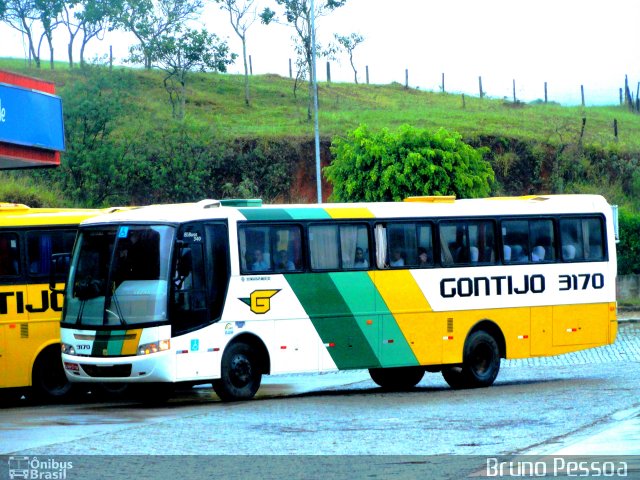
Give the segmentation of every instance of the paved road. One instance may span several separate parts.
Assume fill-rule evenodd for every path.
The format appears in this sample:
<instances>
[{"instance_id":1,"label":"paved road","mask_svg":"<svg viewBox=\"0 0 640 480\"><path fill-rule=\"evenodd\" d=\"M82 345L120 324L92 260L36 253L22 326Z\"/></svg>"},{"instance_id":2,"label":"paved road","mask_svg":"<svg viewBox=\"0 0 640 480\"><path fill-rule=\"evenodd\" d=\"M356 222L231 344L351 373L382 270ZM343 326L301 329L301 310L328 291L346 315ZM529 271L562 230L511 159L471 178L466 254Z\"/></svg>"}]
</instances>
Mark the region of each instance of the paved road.
<instances>
[{"instance_id":1,"label":"paved road","mask_svg":"<svg viewBox=\"0 0 640 480\"><path fill-rule=\"evenodd\" d=\"M375 387L364 371L268 378L259 399L247 403L221 404L208 388L184 393L162 408L146 408L132 403L109 403L10 408L0 411L0 454L42 455L293 455L469 455L474 457L456 457L458 464L467 458L477 464L480 456L574 454L640 454L637 417L640 406L640 323L621 324L619 339L615 345L552 358L505 361L495 386L484 390L450 391L439 374L427 374L419 386L411 392L385 393ZM350 472L350 465L363 463L358 471L376 475L404 472L404 467L393 470L389 465L436 465L445 472L437 457L420 457L419 461L393 456L394 461L366 460L370 457L348 457L337 466L337 475ZM305 472L317 467L324 471L317 457L296 457L305 464ZM235 465L232 457L219 457L232 478ZM278 467L291 474L291 465L284 461ZM147 462L149 457L132 457L132 463ZM261 461L248 461L257 468ZM458 470L449 478L457 478Z\"/></svg>"}]
</instances>

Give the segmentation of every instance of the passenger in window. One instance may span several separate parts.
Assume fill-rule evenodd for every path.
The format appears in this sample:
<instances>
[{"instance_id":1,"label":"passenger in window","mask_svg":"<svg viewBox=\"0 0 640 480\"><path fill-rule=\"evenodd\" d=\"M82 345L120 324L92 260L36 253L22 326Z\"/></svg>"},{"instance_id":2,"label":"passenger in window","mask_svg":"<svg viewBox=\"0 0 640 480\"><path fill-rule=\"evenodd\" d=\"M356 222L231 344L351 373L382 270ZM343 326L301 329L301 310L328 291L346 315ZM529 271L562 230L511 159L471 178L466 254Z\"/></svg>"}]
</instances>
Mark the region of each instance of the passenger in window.
<instances>
[{"instance_id":1,"label":"passenger in window","mask_svg":"<svg viewBox=\"0 0 640 480\"><path fill-rule=\"evenodd\" d=\"M369 265L367 259L365 258L363 249L359 247L357 247L355 252L354 267L354 268L361 269L365 269L369 267Z\"/></svg>"},{"instance_id":2,"label":"passenger in window","mask_svg":"<svg viewBox=\"0 0 640 480\"><path fill-rule=\"evenodd\" d=\"M532 253L532 258L531 258L533 262L538 262L543 261L545 257L545 252L546 254L544 247L543 247L539 245L533 248Z\"/></svg>"},{"instance_id":3,"label":"passenger in window","mask_svg":"<svg viewBox=\"0 0 640 480\"><path fill-rule=\"evenodd\" d=\"M254 262L251 266L252 271L265 271L270 270L270 266L268 261L264 257L262 250L255 248L253 256Z\"/></svg>"},{"instance_id":4,"label":"passenger in window","mask_svg":"<svg viewBox=\"0 0 640 480\"><path fill-rule=\"evenodd\" d=\"M394 267L398 267L406 265L405 264L404 259L402 254L402 250L398 248L394 248L392 252L392 257L390 262L390 266Z\"/></svg>"},{"instance_id":5,"label":"passenger in window","mask_svg":"<svg viewBox=\"0 0 640 480\"><path fill-rule=\"evenodd\" d=\"M280 250L278 253L278 258L276 264L276 270L284 271L285 270L291 271L296 269L294 262L289 259L288 254L286 250Z\"/></svg>"},{"instance_id":6,"label":"passenger in window","mask_svg":"<svg viewBox=\"0 0 640 480\"><path fill-rule=\"evenodd\" d=\"M426 249L423 247L419 247L418 250L418 267L421 268L425 268L430 266L428 253Z\"/></svg>"}]
</instances>

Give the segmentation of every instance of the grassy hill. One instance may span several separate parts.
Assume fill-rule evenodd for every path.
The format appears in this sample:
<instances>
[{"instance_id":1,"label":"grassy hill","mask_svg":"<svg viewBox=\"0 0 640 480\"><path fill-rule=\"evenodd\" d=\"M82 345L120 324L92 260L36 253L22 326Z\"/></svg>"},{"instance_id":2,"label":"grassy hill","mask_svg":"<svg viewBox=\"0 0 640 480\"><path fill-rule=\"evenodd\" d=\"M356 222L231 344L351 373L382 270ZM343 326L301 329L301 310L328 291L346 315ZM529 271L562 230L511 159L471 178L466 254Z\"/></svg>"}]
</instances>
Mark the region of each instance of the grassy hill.
<instances>
[{"instance_id":1,"label":"grassy hill","mask_svg":"<svg viewBox=\"0 0 640 480\"><path fill-rule=\"evenodd\" d=\"M320 126L325 162L329 155L328 146L335 136L344 134L363 123L373 129L394 128L402 124L431 129L443 128L461 133L464 138L475 146L488 146L491 150L490 158L498 179L496 193L518 194L533 191L599 191L614 201L635 205L635 188L640 192L640 173L635 178L637 159L640 155L640 117L621 106L597 107L568 107L555 104L521 104L499 99L469 97L460 95L406 89L401 85L358 85L343 83L321 83L319 87L320 105ZM313 138L313 123L307 120L307 87L300 83L294 97L294 80L273 75L251 76L251 106L245 106L243 76L194 72L188 77L186 119L189 128L211 131L218 139L242 144L245 150L248 143L266 139L271 142L300 143L298 155L305 158L310 154L308 146ZM125 101L136 107L117 122L114 135L129 138L145 124L157 129L178 123L172 117L168 96L163 87L163 72L116 68L114 73L102 67L100 75L126 75L129 94ZM0 59L0 68L53 81L57 84L65 106L72 103L73 87L84 76L80 69L69 70L64 62L56 64L55 69L28 69L20 60ZM613 126L614 118L618 124L618 139L614 137ZM306 159L297 168L306 168Z\"/></svg>"},{"instance_id":2,"label":"grassy hill","mask_svg":"<svg viewBox=\"0 0 640 480\"><path fill-rule=\"evenodd\" d=\"M583 118L587 119L583 143L607 147L614 143L613 120L617 119L619 125L618 150L624 152L640 152L640 117L621 106L595 107L568 107L555 104L516 104L506 100L465 96L464 107L461 95L420 91L397 84L383 85L357 85L349 83L319 83L321 134L325 137L340 135L364 122L373 128L391 128L406 123L425 128L444 128L457 131L467 137L511 137L555 145L569 140L567 136L579 136ZM307 92L305 84L299 84L296 98L293 93L294 80L273 75L251 76L251 107L244 105L243 77L239 75L193 73L188 78L187 114L193 121L211 123L223 135L233 137L253 137L267 136L284 137L313 135L313 125L306 120ZM138 83L136 97L149 113L170 120L171 112L167 94L162 87L163 72L130 69ZM69 70L64 62L56 64L55 70L26 68L22 60L0 59L0 68L53 81L62 89L79 74L79 69Z\"/></svg>"}]
</instances>

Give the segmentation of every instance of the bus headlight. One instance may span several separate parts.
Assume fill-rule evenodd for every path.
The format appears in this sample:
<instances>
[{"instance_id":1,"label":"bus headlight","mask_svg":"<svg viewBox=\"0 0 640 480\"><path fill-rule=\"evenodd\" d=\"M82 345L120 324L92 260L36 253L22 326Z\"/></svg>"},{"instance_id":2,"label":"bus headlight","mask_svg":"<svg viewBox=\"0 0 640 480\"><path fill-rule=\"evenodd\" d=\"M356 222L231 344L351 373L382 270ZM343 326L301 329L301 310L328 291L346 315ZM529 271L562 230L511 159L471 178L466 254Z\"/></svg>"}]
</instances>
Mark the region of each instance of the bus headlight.
<instances>
[{"instance_id":1,"label":"bus headlight","mask_svg":"<svg viewBox=\"0 0 640 480\"><path fill-rule=\"evenodd\" d=\"M71 345L63 343L61 345L61 350L63 354L73 355L77 355L76 354L75 348Z\"/></svg>"},{"instance_id":2,"label":"bus headlight","mask_svg":"<svg viewBox=\"0 0 640 480\"><path fill-rule=\"evenodd\" d=\"M163 340L156 342L149 343L138 346L138 355L146 355L168 350L170 349L170 340L166 339L168 340Z\"/></svg>"}]
</instances>

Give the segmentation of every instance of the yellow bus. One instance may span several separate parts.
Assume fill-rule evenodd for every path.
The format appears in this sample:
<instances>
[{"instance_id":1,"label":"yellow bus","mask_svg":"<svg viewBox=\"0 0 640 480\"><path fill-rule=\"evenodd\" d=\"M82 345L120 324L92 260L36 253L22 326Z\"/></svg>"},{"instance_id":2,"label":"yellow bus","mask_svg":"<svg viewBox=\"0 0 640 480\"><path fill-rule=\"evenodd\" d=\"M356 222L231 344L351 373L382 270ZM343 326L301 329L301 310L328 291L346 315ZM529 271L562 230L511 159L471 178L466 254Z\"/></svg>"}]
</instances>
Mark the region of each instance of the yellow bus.
<instances>
[{"instance_id":1,"label":"yellow bus","mask_svg":"<svg viewBox=\"0 0 640 480\"><path fill-rule=\"evenodd\" d=\"M60 361L59 325L64 295L49 290L51 254L70 252L76 237L77 227L80 222L106 210L84 209L30 208L22 204L0 203L0 387L4 396L20 392L27 387L32 387L32 393L42 399L61 399L71 391L71 385L67 380ZM59 286L63 288L64 276L58 276Z\"/></svg>"},{"instance_id":2,"label":"yellow bus","mask_svg":"<svg viewBox=\"0 0 640 480\"><path fill-rule=\"evenodd\" d=\"M329 371L339 369L368 369L373 380L384 389L413 388L427 372L440 372L452 388L489 387L498 375L501 359L556 355L612 343L617 336L614 213L603 197L594 195L541 195L512 198L461 200L445 197L422 197L399 203L379 203L263 206L260 201L205 201L195 204L153 206L91 219L82 223L71 263L61 330L64 369L69 379L76 382L126 382L148 386L211 382L221 400L239 400L254 397L264 374Z\"/></svg>"}]
</instances>

